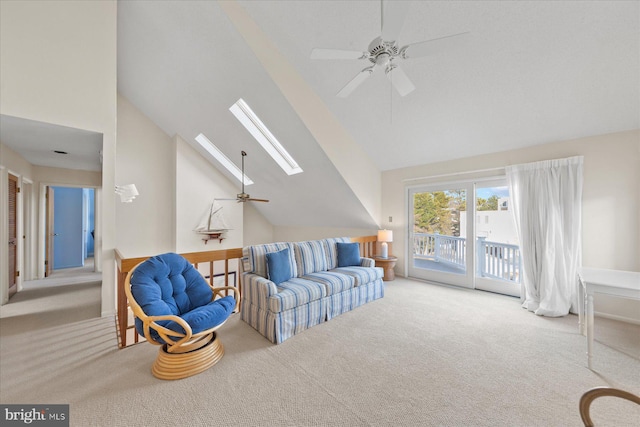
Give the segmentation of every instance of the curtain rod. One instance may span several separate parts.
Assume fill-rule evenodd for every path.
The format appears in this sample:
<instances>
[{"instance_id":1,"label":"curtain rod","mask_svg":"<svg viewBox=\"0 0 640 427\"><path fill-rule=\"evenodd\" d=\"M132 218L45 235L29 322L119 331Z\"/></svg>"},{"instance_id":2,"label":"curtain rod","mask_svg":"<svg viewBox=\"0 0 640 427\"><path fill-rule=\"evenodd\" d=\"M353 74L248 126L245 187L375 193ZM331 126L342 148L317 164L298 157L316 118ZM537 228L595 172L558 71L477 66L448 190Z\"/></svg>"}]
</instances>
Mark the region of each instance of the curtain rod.
<instances>
[{"instance_id":1,"label":"curtain rod","mask_svg":"<svg viewBox=\"0 0 640 427\"><path fill-rule=\"evenodd\" d=\"M457 172L451 173L420 177L412 178L408 178L401 180L404 182L421 180L453 176L459 175L481 173L495 171L504 171L506 167L496 167L494 168L490 168L478 170Z\"/></svg>"}]
</instances>

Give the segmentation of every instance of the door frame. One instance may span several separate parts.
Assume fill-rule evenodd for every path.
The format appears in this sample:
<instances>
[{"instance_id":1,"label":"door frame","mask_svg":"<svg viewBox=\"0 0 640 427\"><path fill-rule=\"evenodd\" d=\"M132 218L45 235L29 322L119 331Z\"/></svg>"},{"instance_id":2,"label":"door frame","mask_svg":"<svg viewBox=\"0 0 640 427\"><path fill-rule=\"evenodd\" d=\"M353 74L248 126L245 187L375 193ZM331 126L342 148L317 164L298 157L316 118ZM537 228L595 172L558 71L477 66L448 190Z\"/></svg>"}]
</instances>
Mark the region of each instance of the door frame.
<instances>
[{"instance_id":1,"label":"door frame","mask_svg":"<svg viewBox=\"0 0 640 427\"><path fill-rule=\"evenodd\" d=\"M424 270L429 272L421 277L412 276L413 250L413 212L414 208L413 201L413 195L417 193L426 192L443 191L454 188L464 189L466 192L466 202L468 208L470 201L469 195L473 196L471 202L475 204L474 184L466 181L455 181L421 184L406 187L406 197L407 221L405 253L407 254L406 259L407 276L415 279L473 289L474 287L474 281L475 262L473 258L474 248L469 243L468 236L465 249L466 269L465 274L459 274L449 273L432 270ZM470 211L467 209L465 214L467 218L466 236L475 235L475 222L469 220Z\"/></svg>"},{"instance_id":2,"label":"door frame","mask_svg":"<svg viewBox=\"0 0 640 427\"><path fill-rule=\"evenodd\" d=\"M7 202L13 194L14 200L13 210L9 202L7 206L7 239L2 243L7 245L8 268L6 270L7 278L8 298L17 293L19 284L18 280L20 269L19 256L22 245L20 245L20 218L21 214L19 206L20 182L20 177L9 172L7 183ZM12 217L14 223L13 231L10 225ZM14 181L16 189L10 189Z\"/></svg>"},{"instance_id":3,"label":"door frame","mask_svg":"<svg viewBox=\"0 0 640 427\"><path fill-rule=\"evenodd\" d=\"M510 284L507 282L487 277L482 277L476 274L474 269L474 285L475 289L483 290L495 293L512 296L519 297L521 292L521 285L514 283ZM489 179L481 181L476 181L474 184L474 199L480 183L483 184L480 188L487 186L508 186L505 176L493 179ZM475 222L475 217L478 213L484 211L475 211L475 201L474 204L474 224ZM477 260L478 254L475 254L474 260ZM474 243L477 236L474 235ZM510 196L508 200L512 200Z\"/></svg>"},{"instance_id":4,"label":"door frame","mask_svg":"<svg viewBox=\"0 0 640 427\"><path fill-rule=\"evenodd\" d=\"M46 186L45 191L45 229L46 227L45 236L45 241L44 276L45 278L50 276L53 269L54 235L55 193L52 186Z\"/></svg>"},{"instance_id":5,"label":"door frame","mask_svg":"<svg viewBox=\"0 0 640 427\"><path fill-rule=\"evenodd\" d=\"M407 225L405 231L406 240L405 245L405 276L424 281L466 288L485 290L506 295L519 296L519 293L506 292L502 286L495 286L495 282L476 276L477 260L475 240L476 236L476 188L480 185L494 181L502 181L506 180L506 175L493 175L485 177L461 179L449 181L421 183L405 187L405 204ZM412 196L417 190L432 191L440 191L444 188L462 187L468 185L466 198L467 208L467 221L466 234L471 237L473 244L469 244L469 237L467 239L466 251L467 267L466 275L460 275L437 272L430 273L429 278L417 278L410 275L410 265L413 261L413 205ZM450 280L457 278L454 276L462 276L463 280ZM521 285L517 288L521 293Z\"/></svg>"},{"instance_id":6,"label":"door frame","mask_svg":"<svg viewBox=\"0 0 640 427\"><path fill-rule=\"evenodd\" d=\"M46 193L48 187L53 187L57 186L61 187L80 188L90 188L94 189L94 224L95 228L94 247L94 272L102 272L102 211L101 207L102 203L102 187L94 185L70 184L65 183L41 182L39 189L39 205L38 230L39 230L37 242L38 248L38 257L37 272L38 278L45 278L45 272L46 247L47 227L46 209L47 203Z\"/></svg>"}]
</instances>

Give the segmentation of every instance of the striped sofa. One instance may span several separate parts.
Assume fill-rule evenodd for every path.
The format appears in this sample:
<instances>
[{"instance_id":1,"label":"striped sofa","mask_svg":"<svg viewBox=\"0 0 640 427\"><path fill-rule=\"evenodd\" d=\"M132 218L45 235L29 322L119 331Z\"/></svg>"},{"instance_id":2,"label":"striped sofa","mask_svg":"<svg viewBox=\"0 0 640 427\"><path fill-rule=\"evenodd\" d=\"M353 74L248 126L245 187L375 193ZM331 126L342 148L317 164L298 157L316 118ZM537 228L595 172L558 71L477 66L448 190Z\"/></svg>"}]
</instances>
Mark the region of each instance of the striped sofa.
<instances>
[{"instance_id":1,"label":"striped sofa","mask_svg":"<svg viewBox=\"0 0 640 427\"><path fill-rule=\"evenodd\" d=\"M243 247L242 273L241 318L273 343L279 344L296 334L364 304L384 296L383 269L374 266L374 259L360 257L360 265L338 266L338 243L347 243L352 242L349 237L299 242L283 242ZM278 253L285 255L288 266L282 269L291 273L291 278L277 284L270 280L277 272L268 270L267 253Z\"/></svg>"}]
</instances>

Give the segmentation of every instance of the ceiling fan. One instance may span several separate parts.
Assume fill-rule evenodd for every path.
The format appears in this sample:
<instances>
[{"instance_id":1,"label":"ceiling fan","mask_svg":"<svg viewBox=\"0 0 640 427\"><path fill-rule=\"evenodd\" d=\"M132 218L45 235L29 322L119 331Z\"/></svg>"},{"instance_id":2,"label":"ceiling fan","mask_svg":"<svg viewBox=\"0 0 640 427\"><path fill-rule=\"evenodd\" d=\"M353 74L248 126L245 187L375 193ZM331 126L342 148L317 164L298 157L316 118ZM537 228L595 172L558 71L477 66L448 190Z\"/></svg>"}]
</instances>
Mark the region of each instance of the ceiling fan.
<instances>
[{"instance_id":1,"label":"ceiling fan","mask_svg":"<svg viewBox=\"0 0 640 427\"><path fill-rule=\"evenodd\" d=\"M386 0L381 0L381 35L372 41L365 52L348 50L316 48L312 50L311 59L330 60L367 60L374 64L363 69L337 93L338 97L345 98L350 94L379 68L383 69L392 84L401 96L405 96L416 88L405 73L396 63L402 60L426 56L442 50L454 47L465 40L468 32L461 33L410 44L401 47L397 42L397 38L402 28L408 9L408 3Z\"/></svg>"},{"instance_id":2,"label":"ceiling fan","mask_svg":"<svg viewBox=\"0 0 640 427\"><path fill-rule=\"evenodd\" d=\"M236 199L217 199L220 200L235 200L238 202L245 202L249 201L258 202L269 202L269 200L265 199L251 198L249 194L245 193L244 174L244 159L247 155L246 151L241 151L242 159L241 167L242 171L242 188L241 193L238 193Z\"/></svg>"}]
</instances>

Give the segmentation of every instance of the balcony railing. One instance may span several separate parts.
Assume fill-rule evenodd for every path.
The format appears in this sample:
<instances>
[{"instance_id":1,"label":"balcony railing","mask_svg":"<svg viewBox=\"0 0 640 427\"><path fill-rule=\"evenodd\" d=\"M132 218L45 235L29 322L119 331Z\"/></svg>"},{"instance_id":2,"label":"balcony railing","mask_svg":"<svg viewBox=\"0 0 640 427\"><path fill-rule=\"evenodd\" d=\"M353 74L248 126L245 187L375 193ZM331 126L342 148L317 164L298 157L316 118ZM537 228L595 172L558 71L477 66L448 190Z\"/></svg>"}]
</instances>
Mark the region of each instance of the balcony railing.
<instances>
[{"instance_id":1,"label":"balcony railing","mask_svg":"<svg viewBox=\"0 0 640 427\"><path fill-rule=\"evenodd\" d=\"M487 241L485 237L477 237L476 242L476 270L477 276L491 278L520 284L521 258L519 247L516 245ZM466 238L436 234L415 233L413 245L414 251L414 258L438 262L463 271L466 267Z\"/></svg>"}]
</instances>

